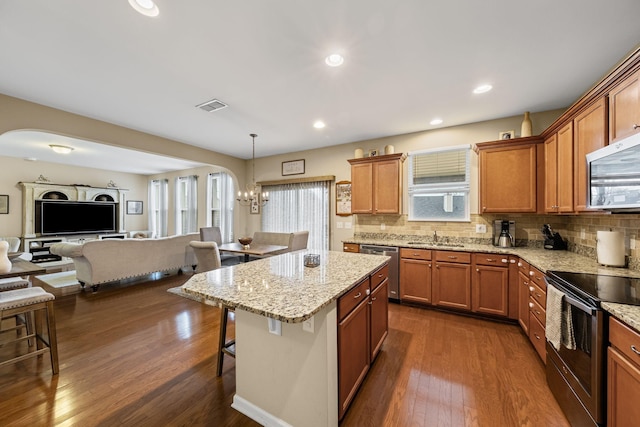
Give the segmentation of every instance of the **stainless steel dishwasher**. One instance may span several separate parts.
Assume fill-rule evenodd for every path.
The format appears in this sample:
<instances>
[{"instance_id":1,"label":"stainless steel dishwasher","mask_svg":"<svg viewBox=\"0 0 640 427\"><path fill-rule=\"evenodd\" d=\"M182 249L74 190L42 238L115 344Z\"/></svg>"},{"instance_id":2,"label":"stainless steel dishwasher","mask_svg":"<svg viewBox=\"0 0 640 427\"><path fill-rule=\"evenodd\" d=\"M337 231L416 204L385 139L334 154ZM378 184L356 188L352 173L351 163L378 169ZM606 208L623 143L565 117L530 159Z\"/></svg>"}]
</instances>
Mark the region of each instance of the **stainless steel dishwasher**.
<instances>
[{"instance_id":1,"label":"stainless steel dishwasher","mask_svg":"<svg viewBox=\"0 0 640 427\"><path fill-rule=\"evenodd\" d=\"M366 254L391 256L389 263L389 269L388 298L399 302L399 251L397 247L370 245L360 245L360 253Z\"/></svg>"}]
</instances>

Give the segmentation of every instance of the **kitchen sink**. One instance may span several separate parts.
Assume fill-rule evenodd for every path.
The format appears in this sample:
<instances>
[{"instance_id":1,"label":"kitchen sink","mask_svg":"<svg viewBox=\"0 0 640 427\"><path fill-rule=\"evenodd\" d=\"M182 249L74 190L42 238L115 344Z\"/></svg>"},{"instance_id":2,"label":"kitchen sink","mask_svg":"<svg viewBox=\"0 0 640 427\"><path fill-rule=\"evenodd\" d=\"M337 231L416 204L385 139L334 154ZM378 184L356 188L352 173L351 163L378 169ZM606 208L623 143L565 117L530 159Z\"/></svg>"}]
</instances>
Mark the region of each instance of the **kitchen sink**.
<instances>
[{"instance_id":1,"label":"kitchen sink","mask_svg":"<svg viewBox=\"0 0 640 427\"><path fill-rule=\"evenodd\" d=\"M438 242L434 243L432 242L410 241L411 242L407 242L407 244L412 245L424 245L442 247L456 247L460 248L465 246L463 244L451 243Z\"/></svg>"}]
</instances>

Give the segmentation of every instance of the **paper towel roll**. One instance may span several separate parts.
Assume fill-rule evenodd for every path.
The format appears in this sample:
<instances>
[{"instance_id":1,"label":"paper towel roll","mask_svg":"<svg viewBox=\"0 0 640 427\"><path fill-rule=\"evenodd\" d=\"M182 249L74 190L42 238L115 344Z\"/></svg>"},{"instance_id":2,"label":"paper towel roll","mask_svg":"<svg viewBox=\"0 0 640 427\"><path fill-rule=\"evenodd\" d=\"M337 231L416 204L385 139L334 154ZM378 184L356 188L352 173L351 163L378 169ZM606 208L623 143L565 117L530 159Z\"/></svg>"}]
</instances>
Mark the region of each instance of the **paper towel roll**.
<instances>
[{"instance_id":1,"label":"paper towel roll","mask_svg":"<svg viewBox=\"0 0 640 427\"><path fill-rule=\"evenodd\" d=\"M597 231L597 255L598 263L604 265L621 267L625 266L625 256L624 233L615 231Z\"/></svg>"}]
</instances>

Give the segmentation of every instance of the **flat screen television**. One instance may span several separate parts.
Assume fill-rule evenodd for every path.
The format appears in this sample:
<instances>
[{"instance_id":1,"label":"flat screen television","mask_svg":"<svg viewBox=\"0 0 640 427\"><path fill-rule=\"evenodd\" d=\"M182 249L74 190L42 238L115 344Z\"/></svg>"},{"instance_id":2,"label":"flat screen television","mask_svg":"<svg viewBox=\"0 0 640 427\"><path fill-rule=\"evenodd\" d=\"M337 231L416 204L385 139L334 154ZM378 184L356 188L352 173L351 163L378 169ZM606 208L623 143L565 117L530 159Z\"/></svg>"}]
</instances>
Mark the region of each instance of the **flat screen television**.
<instances>
[{"instance_id":1,"label":"flat screen television","mask_svg":"<svg viewBox=\"0 0 640 427\"><path fill-rule=\"evenodd\" d=\"M99 233L113 233L117 231L117 203L105 202L91 202L48 200L41 200L36 203L36 231L42 235L84 234Z\"/></svg>"}]
</instances>

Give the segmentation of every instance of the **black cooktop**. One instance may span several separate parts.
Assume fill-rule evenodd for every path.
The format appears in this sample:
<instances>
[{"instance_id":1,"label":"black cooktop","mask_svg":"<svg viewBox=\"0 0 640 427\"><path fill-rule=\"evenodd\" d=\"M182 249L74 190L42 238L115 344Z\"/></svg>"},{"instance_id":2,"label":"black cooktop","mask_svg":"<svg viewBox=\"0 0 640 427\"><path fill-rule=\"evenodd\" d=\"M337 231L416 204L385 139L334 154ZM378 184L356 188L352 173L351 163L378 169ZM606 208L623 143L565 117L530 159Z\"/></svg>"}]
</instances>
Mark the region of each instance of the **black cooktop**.
<instances>
[{"instance_id":1,"label":"black cooktop","mask_svg":"<svg viewBox=\"0 0 640 427\"><path fill-rule=\"evenodd\" d=\"M596 301L610 302L640 306L640 278L604 275L600 274L577 273L558 271L548 271L547 274L550 278L558 280L573 291Z\"/></svg>"}]
</instances>

